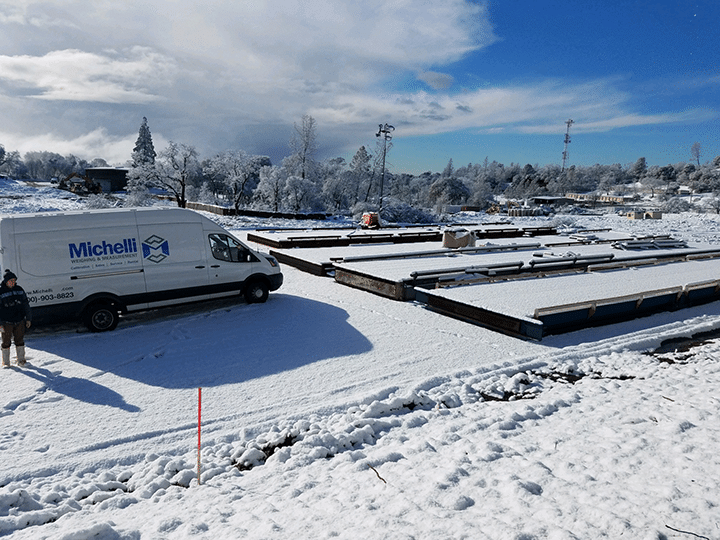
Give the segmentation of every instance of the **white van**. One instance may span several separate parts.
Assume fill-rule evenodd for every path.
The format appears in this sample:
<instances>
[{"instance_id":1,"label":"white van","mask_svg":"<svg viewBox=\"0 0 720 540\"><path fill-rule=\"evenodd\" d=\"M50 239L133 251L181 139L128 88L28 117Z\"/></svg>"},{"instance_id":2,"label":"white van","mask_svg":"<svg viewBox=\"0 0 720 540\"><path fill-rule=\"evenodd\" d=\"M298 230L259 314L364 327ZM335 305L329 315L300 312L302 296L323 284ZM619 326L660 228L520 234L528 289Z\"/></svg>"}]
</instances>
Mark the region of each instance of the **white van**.
<instances>
[{"instance_id":1,"label":"white van","mask_svg":"<svg viewBox=\"0 0 720 540\"><path fill-rule=\"evenodd\" d=\"M119 314L187 302L243 294L248 302L265 302L269 292L282 286L283 276L276 259L250 249L214 222L193 211L177 208L139 208L26 214L0 217L0 262L2 269L12 269L29 298L34 322L49 323L81 319L91 331L108 331L118 326Z\"/></svg>"}]
</instances>

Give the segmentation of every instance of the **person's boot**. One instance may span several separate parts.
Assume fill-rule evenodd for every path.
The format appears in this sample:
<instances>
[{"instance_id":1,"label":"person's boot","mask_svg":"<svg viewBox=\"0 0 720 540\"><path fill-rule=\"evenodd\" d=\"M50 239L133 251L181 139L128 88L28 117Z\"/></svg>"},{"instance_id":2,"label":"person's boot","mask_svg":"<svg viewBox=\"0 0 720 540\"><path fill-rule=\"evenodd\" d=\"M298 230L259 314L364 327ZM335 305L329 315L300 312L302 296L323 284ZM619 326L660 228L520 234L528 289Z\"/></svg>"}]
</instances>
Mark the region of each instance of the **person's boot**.
<instances>
[{"instance_id":1,"label":"person's boot","mask_svg":"<svg viewBox=\"0 0 720 540\"><path fill-rule=\"evenodd\" d=\"M25 353L25 347L26 346L22 345L20 346L16 346L17 359L17 363L20 367L26 364Z\"/></svg>"},{"instance_id":2,"label":"person's boot","mask_svg":"<svg viewBox=\"0 0 720 540\"><path fill-rule=\"evenodd\" d=\"M3 348L2 351L2 364L3 368L11 367L10 366L10 351L9 347L8 349Z\"/></svg>"}]
</instances>

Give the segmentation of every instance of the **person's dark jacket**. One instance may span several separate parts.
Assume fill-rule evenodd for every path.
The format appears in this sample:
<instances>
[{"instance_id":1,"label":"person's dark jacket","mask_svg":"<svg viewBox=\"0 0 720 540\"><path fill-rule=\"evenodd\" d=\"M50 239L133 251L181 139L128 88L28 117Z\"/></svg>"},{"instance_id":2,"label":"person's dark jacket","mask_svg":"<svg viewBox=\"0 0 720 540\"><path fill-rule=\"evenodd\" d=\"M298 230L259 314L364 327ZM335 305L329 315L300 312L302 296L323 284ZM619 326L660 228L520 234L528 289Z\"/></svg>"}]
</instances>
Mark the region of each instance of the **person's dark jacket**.
<instances>
[{"instance_id":1,"label":"person's dark jacket","mask_svg":"<svg viewBox=\"0 0 720 540\"><path fill-rule=\"evenodd\" d=\"M16 284L13 288L8 287L4 280L0 286L0 323L17 324L25 320L31 321L31 313L28 299L26 294L22 287Z\"/></svg>"}]
</instances>

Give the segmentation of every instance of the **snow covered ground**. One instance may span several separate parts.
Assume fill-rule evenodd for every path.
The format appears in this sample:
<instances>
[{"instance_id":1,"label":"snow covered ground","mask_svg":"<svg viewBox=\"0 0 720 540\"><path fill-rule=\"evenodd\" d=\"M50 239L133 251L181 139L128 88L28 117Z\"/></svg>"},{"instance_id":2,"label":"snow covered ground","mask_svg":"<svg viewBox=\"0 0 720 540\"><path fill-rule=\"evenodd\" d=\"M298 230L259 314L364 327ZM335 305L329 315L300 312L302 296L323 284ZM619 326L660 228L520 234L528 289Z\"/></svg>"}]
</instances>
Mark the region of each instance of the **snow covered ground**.
<instances>
[{"instance_id":1,"label":"snow covered ground","mask_svg":"<svg viewBox=\"0 0 720 540\"><path fill-rule=\"evenodd\" d=\"M92 334L73 326L34 329L27 338L30 367L1 370L3 389L0 412L0 535L16 539L337 538L408 539L452 539L720 538L720 455L720 378L719 303L543 339L540 343L519 340L433 313L416 304L395 302L284 266L285 284L262 306L231 300L131 315L112 333ZM686 214L638 222L613 216L518 218L513 223L622 228L634 234L665 234L720 246L720 220L715 216ZM0 213L82 208L82 200L58 198L57 190L6 183L0 186ZM705 332L709 337L687 350L679 344L662 353L649 354L666 341ZM198 388L202 388L202 483L196 482ZM262 223L222 218L219 222L241 236Z\"/></svg>"}]
</instances>

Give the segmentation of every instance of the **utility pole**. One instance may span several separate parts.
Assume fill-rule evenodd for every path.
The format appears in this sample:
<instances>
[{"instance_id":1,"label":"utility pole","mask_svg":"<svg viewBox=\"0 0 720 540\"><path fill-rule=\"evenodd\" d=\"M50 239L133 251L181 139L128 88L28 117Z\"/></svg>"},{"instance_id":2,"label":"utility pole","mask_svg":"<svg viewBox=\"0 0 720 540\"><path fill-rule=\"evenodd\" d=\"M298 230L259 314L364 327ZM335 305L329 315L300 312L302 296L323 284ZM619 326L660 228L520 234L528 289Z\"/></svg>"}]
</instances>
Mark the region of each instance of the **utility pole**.
<instances>
[{"instance_id":1,"label":"utility pole","mask_svg":"<svg viewBox=\"0 0 720 540\"><path fill-rule=\"evenodd\" d=\"M565 122L567 126L564 142L564 150L562 156L562 163L561 172L565 171L565 167L569 154L568 149L568 145L571 141L569 133L571 125L575 122L571 119L569 119Z\"/></svg>"},{"instance_id":2,"label":"utility pole","mask_svg":"<svg viewBox=\"0 0 720 540\"><path fill-rule=\"evenodd\" d=\"M387 142L392 139L392 132L396 128L386 123L384 125L380 123L378 132L376 133L376 137L383 137L382 166L380 188L380 197L378 215L381 211L383 206L383 188L385 172L385 166L387 147Z\"/></svg>"}]
</instances>

